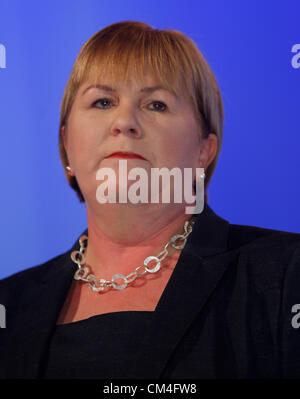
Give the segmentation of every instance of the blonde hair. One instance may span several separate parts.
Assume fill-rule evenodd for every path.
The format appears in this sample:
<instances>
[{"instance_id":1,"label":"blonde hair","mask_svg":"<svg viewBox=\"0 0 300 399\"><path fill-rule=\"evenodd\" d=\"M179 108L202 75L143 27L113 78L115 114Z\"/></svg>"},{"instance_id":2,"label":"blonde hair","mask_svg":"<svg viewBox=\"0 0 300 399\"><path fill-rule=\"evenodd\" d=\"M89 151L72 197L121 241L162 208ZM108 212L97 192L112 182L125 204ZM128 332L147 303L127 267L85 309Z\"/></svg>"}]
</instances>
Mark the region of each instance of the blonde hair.
<instances>
[{"instance_id":1,"label":"blonde hair","mask_svg":"<svg viewBox=\"0 0 300 399\"><path fill-rule=\"evenodd\" d=\"M87 81L97 84L100 75L109 75L113 82L122 80L126 83L130 77L128 73L134 71L134 77L141 84L145 70L145 65L149 66L161 85L177 96L185 94L190 101L199 125L200 138L206 138L209 133L214 133L218 140L217 153L205 171L205 199L207 203L207 188L216 166L221 149L223 134L223 124L224 114L222 98L214 74L195 43L189 38L179 31L154 29L146 23L135 21L122 21L108 26L96 33L84 43L78 55L65 88L60 110L59 147L60 156L68 182L78 195L80 202L85 201L75 177L68 174L65 168L68 164L68 160L63 141L62 132L62 126L67 127L67 122L75 97L80 86Z\"/></svg>"}]
</instances>

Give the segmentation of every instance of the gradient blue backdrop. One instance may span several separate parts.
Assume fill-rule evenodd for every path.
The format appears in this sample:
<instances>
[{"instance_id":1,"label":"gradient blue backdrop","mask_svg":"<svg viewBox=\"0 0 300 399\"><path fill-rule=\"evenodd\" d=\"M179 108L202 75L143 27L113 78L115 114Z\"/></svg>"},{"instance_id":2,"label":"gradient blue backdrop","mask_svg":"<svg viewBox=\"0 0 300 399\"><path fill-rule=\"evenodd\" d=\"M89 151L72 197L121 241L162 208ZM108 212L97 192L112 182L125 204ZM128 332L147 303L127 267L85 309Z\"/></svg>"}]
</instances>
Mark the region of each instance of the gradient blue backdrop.
<instances>
[{"instance_id":1,"label":"gradient blue backdrop","mask_svg":"<svg viewBox=\"0 0 300 399\"><path fill-rule=\"evenodd\" d=\"M124 20L140 20L157 28L181 30L194 40L215 72L223 97L225 109L224 142L218 165L209 189L209 204L216 213L233 223L244 224L300 233L300 148L299 93L300 69L292 66L292 46L300 42L300 0L270 1L211 0L207 1L142 0L108 2L92 0L78 1L71 0L27 1L0 0L0 41L6 48L6 69L0 69L1 190L1 257L0 278L41 263L69 249L77 238L87 226L85 208L67 184L59 158L58 145L59 106L72 65L82 44L95 32L112 23Z\"/></svg>"}]
</instances>

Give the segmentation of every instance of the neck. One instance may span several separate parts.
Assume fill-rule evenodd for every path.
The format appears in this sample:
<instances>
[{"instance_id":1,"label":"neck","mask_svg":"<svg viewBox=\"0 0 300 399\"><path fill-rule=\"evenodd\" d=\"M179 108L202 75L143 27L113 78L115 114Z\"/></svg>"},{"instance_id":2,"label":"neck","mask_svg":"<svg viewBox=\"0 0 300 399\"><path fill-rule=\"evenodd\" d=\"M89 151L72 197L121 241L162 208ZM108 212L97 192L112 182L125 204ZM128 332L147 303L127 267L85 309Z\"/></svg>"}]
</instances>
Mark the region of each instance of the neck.
<instances>
[{"instance_id":1,"label":"neck","mask_svg":"<svg viewBox=\"0 0 300 399\"><path fill-rule=\"evenodd\" d=\"M169 207L173 209L160 208L154 209L137 207L139 211L132 209L124 211L121 204L114 205L113 211L109 212L103 208L96 214L87 206L88 234L88 246L86 256L86 262L90 267L97 278L103 278L109 280L114 274L119 273L126 275L130 273L137 267L143 264L145 258L151 255L155 256L162 251L164 247L169 241L174 234L182 234L185 221L190 219L192 215L186 215L183 208ZM176 260L180 254L180 250L176 250L171 247L169 251L168 261Z\"/></svg>"}]
</instances>

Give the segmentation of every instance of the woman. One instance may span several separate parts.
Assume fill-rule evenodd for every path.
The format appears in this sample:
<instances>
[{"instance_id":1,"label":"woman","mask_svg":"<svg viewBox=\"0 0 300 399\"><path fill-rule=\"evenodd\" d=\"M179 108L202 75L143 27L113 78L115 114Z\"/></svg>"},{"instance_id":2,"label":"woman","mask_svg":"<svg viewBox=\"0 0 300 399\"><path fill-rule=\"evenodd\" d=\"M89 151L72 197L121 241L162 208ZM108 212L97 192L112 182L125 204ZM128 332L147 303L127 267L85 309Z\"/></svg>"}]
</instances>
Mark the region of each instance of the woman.
<instances>
[{"instance_id":1,"label":"woman","mask_svg":"<svg viewBox=\"0 0 300 399\"><path fill-rule=\"evenodd\" d=\"M6 306L7 327L0 330L0 378L283 378L300 376L300 344L292 307L300 301L297 288L300 278L300 235L250 226L234 225L216 215L208 205L207 188L216 166L222 143L223 107L220 93L212 71L194 43L179 31L155 30L145 23L126 21L109 26L98 32L84 44L75 63L62 100L59 139L60 154L69 184L86 205L88 227L67 252L40 265L10 276L0 282L0 302ZM123 185L118 167L120 160L126 160L129 171L140 167L148 177L154 168L168 168L191 169L194 193L205 177L205 202L202 212L192 215L185 212L185 202L99 202L97 176L102 167L116 173L116 190L119 194ZM196 168L205 171L196 187ZM170 184L171 195L175 192L175 184ZM151 185L146 194L150 199Z\"/></svg>"}]
</instances>

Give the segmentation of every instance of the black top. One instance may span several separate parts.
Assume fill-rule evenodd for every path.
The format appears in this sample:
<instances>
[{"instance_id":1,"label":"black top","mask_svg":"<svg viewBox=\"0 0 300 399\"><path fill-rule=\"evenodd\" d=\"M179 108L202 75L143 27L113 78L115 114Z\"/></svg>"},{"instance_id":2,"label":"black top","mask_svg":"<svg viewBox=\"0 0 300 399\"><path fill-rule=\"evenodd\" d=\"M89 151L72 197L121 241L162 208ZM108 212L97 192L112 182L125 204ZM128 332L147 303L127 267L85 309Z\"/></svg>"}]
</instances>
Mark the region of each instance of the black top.
<instances>
[{"instance_id":1,"label":"black top","mask_svg":"<svg viewBox=\"0 0 300 399\"><path fill-rule=\"evenodd\" d=\"M198 217L154 312L122 312L96 316L87 320L56 327L56 323L69 291L77 267L70 257L71 251L79 248L78 239L70 250L42 264L15 274L0 281L0 303L6 307L6 328L0 328L0 378L22 378L31 379L53 375L54 367L74 378L88 372L88 378L95 377L132 377L141 379L172 378L300 378L300 290L300 234L285 232L257 227L232 224L216 215L206 203L203 212Z\"/></svg>"},{"instance_id":2,"label":"black top","mask_svg":"<svg viewBox=\"0 0 300 399\"><path fill-rule=\"evenodd\" d=\"M65 324L57 325L52 336L45 368L42 378L49 379L99 379L122 378L136 378L135 370L136 366L135 358L142 356L144 345L144 338L148 323L151 323L153 311L122 311L93 316L87 319Z\"/></svg>"}]
</instances>

